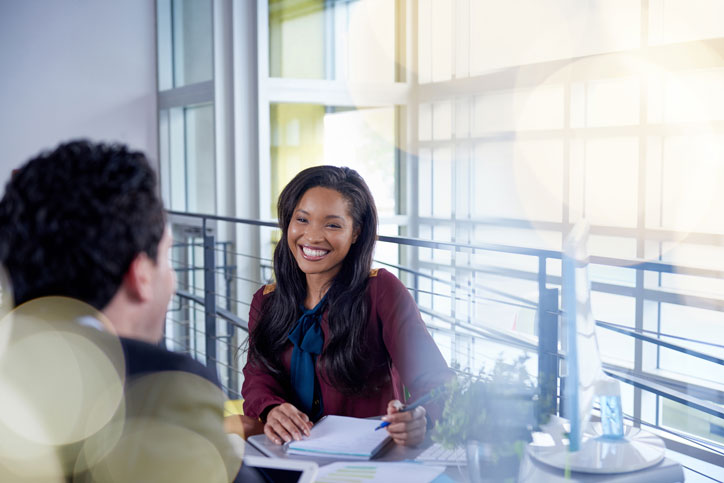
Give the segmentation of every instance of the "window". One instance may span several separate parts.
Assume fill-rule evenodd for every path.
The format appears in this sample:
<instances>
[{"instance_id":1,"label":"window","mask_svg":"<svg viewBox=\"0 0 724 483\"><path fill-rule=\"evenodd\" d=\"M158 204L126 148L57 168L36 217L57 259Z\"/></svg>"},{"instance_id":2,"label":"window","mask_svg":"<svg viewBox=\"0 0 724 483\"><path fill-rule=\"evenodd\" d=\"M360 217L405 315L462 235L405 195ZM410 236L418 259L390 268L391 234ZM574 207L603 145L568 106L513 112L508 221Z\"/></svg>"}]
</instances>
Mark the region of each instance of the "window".
<instances>
[{"instance_id":1,"label":"window","mask_svg":"<svg viewBox=\"0 0 724 483\"><path fill-rule=\"evenodd\" d=\"M170 210L214 214L217 210L217 175L222 174L216 167L213 45L212 4L211 0L157 0L157 23L160 155L160 185L165 206ZM202 360L206 355L204 312L199 302L176 296L172 301L166 320L166 342L169 348L176 350L186 350ZM205 279L203 271L198 270L204 259L202 229L191 230L175 226L173 232L172 263L178 274L178 291L203 299L205 292ZM224 385L231 385L227 378L222 378Z\"/></svg>"},{"instance_id":2,"label":"window","mask_svg":"<svg viewBox=\"0 0 724 483\"><path fill-rule=\"evenodd\" d=\"M358 171L368 184L375 199L380 217L396 215L395 172L395 108L370 108L362 109L344 108L311 104L271 104L270 109L271 128L272 192L271 203L273 207L282 189L293 176L307 167L323 164L349 167Z\"/></svg>"},{"instance_id":3,"label":"window","mask_svg":"<svg viewBox=\"0 0 724 483\"><path fill-rule=\"evenodd\" d=\"M722 25L712 19L721 14L721 2L651 1L647 2L559 0L547 3L420 0L417 14L419 87L419 186L422 194L418 199L420 237L444 241L505 244L559 250L572 223L585 218L592 226L590 249L593 255L630 259L659 260L686 266L721 267L724 253L721 242L724 195L716 188L722 181L724 98L722 91ZM595 317L712 354L719 349L701 340L724 337L720 281L705 277L647 273L639 280L634 270L593 265L591 275L594 283L593 308ZM723 367L654 345L636 344L631 337L598 328L604 362L710 388L712 383L722 390ZM499 267L498 274L476 274L474 284L516 294L536 294L536 289L523 279L506 277L505 270L535 271L533 259L527 268L520 258L476 254L458 259L451 269L450 255L423 250L418 263L432 274L444 273L465 284L471 267ZM656 399L641 411L655 422L721 442L705 414ZM522 312L480 299L469 304L474 323L526 332L534 327L520 323ZM432 297L420 297L420 304L449 315L449 307ZM631 392L631 406L646 403L638 389Z\"/></svg>"},{"instance_id":4,"label":"window","mask_svg":"<svg viewBox=\"0 0 724 483\"><path fill-rule=\"evenodd\" d=\"M166 206L175 210L209 213L216 213L216 182L214 117L212 4L210 0L159 0L157 4L159 84L159 119L162 192Z\"/></svg>"},{"instance_id":5,"label":"window","mask_svg":"<svg viewBox=\"0 0 724 483\"><path fill-rule=\"evenodd\" d=\"M268 5L269 17L269 76L282 78L344 80L374 82L395 82L395 42L396 2L387 0L337 0L333 1L315 0L270 0Z\"/></svg>"},{"instance_id":6,"label":"window","mask_svg":"<svg viewBox=\"0 0 724 483\"><path fill-rule=\"evenodd\" d=\"M724 195L719 188L724 180L724 90L722 5L716 0L554 0L550 2L454 0L263 0L234 3L232 35L220 35L218 29L232 22L205 2L159 1L159 62L162 187L168 206L189 211L219 212L221 205L252 206L261 219L274 219L276 198L284 185L301 169L318 164L348 165L359 171L371 186L381 217L380 235L403 235L437 242L473 245L493 244L559 250L572 225L585 218L592 226L589 251L595 256L660 261L676 265L724 270ZM464 324L534 338L537 330L538 258L466 248L453 251L438 246L406 247L380 241L376 262L393 270L411 287L424 317L448 360L473 369L494 359L501 348L457 331ZM712 355L722 348L711 340L724 340L724 282L703 276L635 271L628 266L591 265L595 318ZM724 390L722 367L602 328L598 330L604 363L665 381L685 380L698 389ZM645 421L718 441L717 421L627 385L624 404ZM234 90L233 115L224 117L225 102L218 102L218 67L212 60L233 41L234 86L249 88L251 101ZM264 278L270 274L271 250L279 232L266 227L255 233L231 236L257 247ZM231 123L236 131L233 156L216 161L223 136ZM547 260L548 286L560 284L560 261ZM238 56L251 41L259 58ZM241 132L254 132L253 143L238 141ZM258 33L256 40L240 35L251 25Z\"/></svg>"},{"instance_id":7,"label":"window","mask_svg":"<svg viewBox=\"0 0 724 483\"><path fill-rule=\"evenodd\" d=\"M208 0L158 0L157 5L158 18L159 90L162 91L211 80L213 76L212 17L212 3Z\"/></svg>"},{"instance_id":8,"label":"window","mask_svg":"<svg viewBox=\"0 0 724 483\"><path fill-rule=\"evenodd\" d=\"M269 0L268 5L268 35L260 34L260 41L268 40L268 78L262 89L267 96L260 104L260 110L268 110L268 154L264 153L265 146L260 146L262 179L269 179L270 191L262 194L262 216L272 218L276 216L276 202L282 189L295 174L307 167L323 164L351 167L360 173L372 190L381 220L380 232L398 235L401 223L398 215L402 213L399 182L399 126L402 121L398 105L405 103L404 86L397 82L398 2L382 0L323 1ZM399 260L398 248L381 242L377 249L376 260L396 264ZM275 239L271 239L265 246L269 257ZM262 44L259 55L266 50ZM265 166L265 155L270 162Z\"/></svg>"}]
</instances>

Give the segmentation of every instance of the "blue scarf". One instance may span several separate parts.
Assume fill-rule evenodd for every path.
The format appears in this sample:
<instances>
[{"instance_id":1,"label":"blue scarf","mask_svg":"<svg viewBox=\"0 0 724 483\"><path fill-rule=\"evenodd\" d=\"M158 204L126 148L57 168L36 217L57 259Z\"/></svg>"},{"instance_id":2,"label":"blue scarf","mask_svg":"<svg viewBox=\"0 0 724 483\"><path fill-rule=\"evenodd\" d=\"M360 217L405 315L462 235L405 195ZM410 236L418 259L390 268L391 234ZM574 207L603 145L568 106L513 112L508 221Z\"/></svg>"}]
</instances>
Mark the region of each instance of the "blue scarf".
<instances>
[{"instance_id":1,"label":"blue scarf","mask_svg":"<svg viewBox=\"0 0 724 483\"><path fill-rule=\"evenodd\" d=\"M308 415L313 421L321 417L322 409L321 393L315 371L315 358L322 352L324 341L324 335L320 325L322 316L322 307L326 298L326 295L314 308L307 310L302 307L303 313L289 333L288 339L294 344L291 361L291 381L297 397L300 409ZM319 402L319 407L314 409L313 405L316 398Z\"/></svg>"}]
</instances>

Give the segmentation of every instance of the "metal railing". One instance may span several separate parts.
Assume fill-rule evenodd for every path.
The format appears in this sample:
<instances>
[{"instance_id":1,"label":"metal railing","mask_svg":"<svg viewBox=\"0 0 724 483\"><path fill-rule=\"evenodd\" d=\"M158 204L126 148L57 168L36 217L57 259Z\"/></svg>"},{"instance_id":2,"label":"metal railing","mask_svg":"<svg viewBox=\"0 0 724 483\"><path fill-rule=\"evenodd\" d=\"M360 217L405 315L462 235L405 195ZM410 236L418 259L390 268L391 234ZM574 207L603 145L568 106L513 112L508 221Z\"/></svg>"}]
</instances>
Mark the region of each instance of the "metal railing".
<instances>
[{"instance_id":1,"label":"metal railing","mask_svg":"<svg viewBox=\"0 0 724 483\"><path fill-rule=\"evenodd\" d=\"M378 265L397 272L415 298L433 336L445 337L450 340L450 360L458 363L479 346L511 347L535 355L542 412L557 413L565 379L559 377L560 361L566 357L559 349L558 334L560 310L559 299L562 278L551 265L561 260L561 252L496 244L466 244L381 235L378 241L411 250L432 249L473 256L482 253L505 254L535 260L535 270L476 264L472 262L456 268L470 273L536 283L536 299L477 283L475 277L462 282L455 277L443 278L418 267L411 267L397 261L377 261ZM170 211L169 215L175 234L174 263L179 277L176 304L169 313L167 340L172 349L184 350L219 368L225 388L230 397L239 398L240 370L244 362L243 346L248 336L248 313L251 296L271 276L271 259L261 254L271 250L277 223ZM684 439L688 447L702 449L695 456L719 464L724 463L724 447L712 439L669 428L659 417L660 398L713 418L711 433L716 436L718 419L724 424L724 391L692 376L686 383L664 371L646 369L643 361L643 344L654 347L656 351L667 350L710 364L720 372L724 366L720 341L708 341L644 328L643 303L670 304L724 312L724 299L714 296L683 293L679 290L645 286L643 272L692 276L724 280L724 271L681 266L659 262L591 256L590 265L623 268L635 272L635 283L631 285L593 279L591 291L633 298L635 307L634 324L597 320L598 329L630 338L634 344L634 357L631 364L604 363L604 371L633 388L634 412L628 416L637 425L647 425ZM488 303L536 312L532 334L479 323L474 314L463 317L437 310L434 304L423 303L424 298L448 299L448 303L470 305ZM644 394L656 397L655 419L643 416ZM257 253L242 252L239 248L257 243ZM247 230L245 238L239 234L240 229ZM462 350L452 346L462 341ZM265 239L259 249L259 238ZM438 291L424 287L440 287Z\"/></svg>"}]
</instances>

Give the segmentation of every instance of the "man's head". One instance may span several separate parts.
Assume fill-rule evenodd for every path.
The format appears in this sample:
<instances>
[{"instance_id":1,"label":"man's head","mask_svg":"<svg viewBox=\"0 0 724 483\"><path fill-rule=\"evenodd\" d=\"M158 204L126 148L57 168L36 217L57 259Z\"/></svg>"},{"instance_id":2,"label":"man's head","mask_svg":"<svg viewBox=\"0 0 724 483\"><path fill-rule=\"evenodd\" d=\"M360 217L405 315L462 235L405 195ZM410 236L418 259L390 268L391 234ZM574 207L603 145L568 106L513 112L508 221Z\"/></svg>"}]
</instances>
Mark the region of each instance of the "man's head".
<instances>
[{"instance_id":1,"label":"man's head","mask_svg":"<svg viewBox=\"0 0 724 483\"><path fill-rule=\"evenodd\" d=\"M16 306L38 297L53 295L73 297L105 312L114 324L128 322L115 320L107 312L134 307L136 317L161 319L173 289L173 274L168 263L169 236L165 228L165 216L162 204L157 195L155 175L143 153L130 151L123 145L96 144L85 141L73 141L59 146L52 152L44 152L14 173L0 202L0 261L9 271ZM161 321L139 320L143 330L151 331L150 325L156 324L152 336L136 337L147 339L161 337ZM124 330L117 326L120 335L133 335L133 331Z\"/></svg>"}]
</instances>

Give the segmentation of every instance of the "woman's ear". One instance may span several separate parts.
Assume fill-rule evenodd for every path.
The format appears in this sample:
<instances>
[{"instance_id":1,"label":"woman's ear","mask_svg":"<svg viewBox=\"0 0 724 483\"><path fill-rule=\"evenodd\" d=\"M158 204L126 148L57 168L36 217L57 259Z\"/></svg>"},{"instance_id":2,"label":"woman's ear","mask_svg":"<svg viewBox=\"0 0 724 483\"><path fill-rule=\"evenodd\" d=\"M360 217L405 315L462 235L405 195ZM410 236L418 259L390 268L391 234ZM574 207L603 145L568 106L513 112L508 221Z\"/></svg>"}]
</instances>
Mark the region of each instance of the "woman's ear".
<instances>
[{"instance_id":1,"label":"woman's ear","mask_svg":"<svg viewBox=\"0 0 724 483\"><path fill-rule=\"evenodd\" d=\"M352 244L356 243L357 240L361 232L360 228L356 227L354 231L352 240Z\"/></svg>"}]
</instances>

